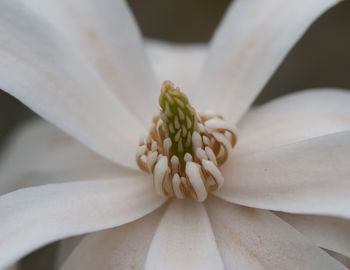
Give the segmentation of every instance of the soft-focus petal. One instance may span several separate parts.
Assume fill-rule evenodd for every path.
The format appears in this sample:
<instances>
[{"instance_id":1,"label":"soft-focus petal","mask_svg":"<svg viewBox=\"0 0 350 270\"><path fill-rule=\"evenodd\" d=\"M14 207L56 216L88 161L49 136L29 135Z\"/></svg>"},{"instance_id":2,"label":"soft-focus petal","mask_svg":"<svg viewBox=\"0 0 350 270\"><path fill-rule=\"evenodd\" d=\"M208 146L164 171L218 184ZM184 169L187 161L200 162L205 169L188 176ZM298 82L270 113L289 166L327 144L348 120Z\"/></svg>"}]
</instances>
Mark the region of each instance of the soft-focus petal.
<instances>
[{"instance_id":1,"label":"soft-focus petal","mask_svg":"<svg viewBox=\"0 0 350 270\"><path fill-rule=\"evenodd\" d=\"M159 207L164 201L161 197L156 195L148 181L141 175L122 179L74 182L48 185L18 190L0 197L0 269L8 265L31 251L43 245L62 238L121 225L139 218Z\"/></svg>"},{"instance_id":2,"label":"soft-focus petal","mask_svg":"<svg viewBox=\"0 0 350 270\"><path fill-rule=\"evenodd\" d=\"M153 68L157 76L157 81L160 86L164 80L171 80L185 92L190 98L195 89L195 85L198 81L200 72L203 66L207 53L207 47L203 44L179 44L167 42L163 42L154 40L148 40L146 43L146 50L149 56Z\"/></svg>"},{"instance_id":3,"label":"soft-focus petal","mask_svg":"<svg viewBox=\"0 0 350 270\"><path fill-rule=\"evenodd\" d=\"M30 122L19 128L10 138L0 156L0 195L21 188L44 184L83 180L86 179L97 179L130 175L135 172L120 166L98 155L77 141L49 123L40 120Z\"/></svg>"},{"instance_id":4,"label":"soft-focus petal","mask_svg":"<svg viewBox=\"0 0 350 270\"><path fill-rule=\"evenodd\" d=\"M216 270L224 269L222 261L220 256L206 211L203 205L199 203L191 201L173 200L166 211L159 225L151 244L147 257L145 269L150 270L165 269L169 270L178 269L196 269L207 270L218 269Z\"/></svg>"},{"instance_id":5,"label":"soft-focus petal","mask_svg":"<svg viewBox=\"0 0 350 270\"><path fill-rule=\"evenodd\" d=\"M329 255L330 255L337 260L350 269L350 258L345 256L341 254L330 250L326 250Z\"/></svg>"},{"instance_id":6,"label":"soft-focus petal","mask_svg":"<svg viewBox=\"0 0 350 270\"><path fill-rule=\"evenodd\" d=\"M144 129L127 111L117 98L95 71L91 65L79 52L75 47L71 46L69 41L54 28L17 0L0 2L0 88L12 94L35 111L45 118L80 140L101 154L121 164L131 167L136 167L134 160L134 150L139 138L139 132Z\"/></svg>"},{"instance_id":7,"label":"soft-focus petal","mask_svg":"<svg viewBox=\"0 0 350 270\"><path fill-rule=\"evenodd\" d=\"M6 270L18 270L19 269L17 264L15 264L5 269Z\"/></svg>"},{"instance_id":8,"label":"soft-focus petal","mask_svg":"<svg viewBox=\"0 0 350 270\"><path fill-rule=\"evenodd\" d=\"M316 18L333 5L339 2L339 0L311 0L307 1L301 0L235 0L231 5L222 23L215 34L210 50L210 54L196 91L196 102L200 105L200 109L213 109L223 114L234 122L238 120L253 101L286 55Z\"/></svg>"},{"instance_id":9,"label":"soft-focus petal","mask_svg":"<svg viewBox=\"0 0 350 270\"><path fill-rule=\"evenodd\" d=\"M82 235L71 237L65 239L60 241L59 246L55 260L55 269L59 269L70 255L73 251L78 245L81 241L86 235L85 233L84 235Z\"/></svg>"},{"instance_id":10,"label":"soft-focus petal","mask_svg":"<svg viewBox=\"0 0 350 270\"><path fill-rule=\"evenodd\" d=\"M350 171L350 131L346 131L315 138L292 144L275 148L271 150L233 157L222 167L226 182L221 190L215 193L219 197L232 202L252 207L295 213L329 215L350 218L350 183L349 179Z\"/></svg>"},{"instance_id":11,"label":"soft-focus petal","mask_svg":"<svg viewBox=\"0 0 350 270\"><path fill-rule=\"evenodd\" d=\"M163 209L158 209L153 213L133 222L116 228L88 234L81 242L72 253L61 269L62 270L123 270L128 269L139 270L143 270L148 250L154 233L163 213Z\"/></svg>"},{"instance_id":12,"label":"soft-focus petal","mask_svg":"<svg viewBox=\"0 0 350 270\"><path fill-rule=\"evenodd\" d=\"M277 213L278 216L287 222L307 237L317 245L324 248L340 253L346 256L350 257L350 220L346 219L331 217L323 216L301 215L282 213Z\"/></svg>"},{"instance_id":13,"label":"soft-focus petal","mask_svg":"<svg viewBox=\"0 0 350 270\"><path fill-rule=\"evenodd\" d=\"M93 65L99 74L107 83L121 102L142 121L146 118L151 119L156 108L153 104L157 103L158 92L161 86L155 84L155 78L145 52L141 37L134 19L124 0L33 0L29 1L23 0L24 3L32 8L61 30L71 41L75 43Z\"/></svg>"},{"instance_id":14,"label":"soft-focus petal","mask_svg":"<svg viewBox=\"0 0 350 270\"><path fill-rule=\"evenodd\" d=\"M214 232L226 269L254 270L265 269L283 270L286 269L316 269L314 270L347 269L331 257L325 252L311 243L293 228L270 212L261 210L238 206L216 199L211 199L206 203Z\"/></svg>"},{"instance_id":15,"label":"soft-focus petal","mask_svg":"<svg viewBox=\"0 0 350 270\"><path fill-rule=\"evenodd\" d=\"M252 110L245 115L242 119L239 126L239 140L235 150L235 154L246 154L252 152L257 152L315 137L350 129L350 92L336 89L314 89L281 97L262 106Z\"/></svg>"}]
</instances>

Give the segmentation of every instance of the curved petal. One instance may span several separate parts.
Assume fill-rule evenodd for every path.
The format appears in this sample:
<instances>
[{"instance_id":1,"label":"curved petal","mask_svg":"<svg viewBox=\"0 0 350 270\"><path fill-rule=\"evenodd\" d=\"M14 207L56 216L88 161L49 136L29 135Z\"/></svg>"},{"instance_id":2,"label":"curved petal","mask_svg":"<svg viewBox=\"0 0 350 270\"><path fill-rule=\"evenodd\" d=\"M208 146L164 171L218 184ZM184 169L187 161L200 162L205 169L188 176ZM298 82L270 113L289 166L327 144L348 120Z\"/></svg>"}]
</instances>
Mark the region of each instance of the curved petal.
<instances>
[{"instance_id":1,"label":"curved petal","mask_svg":"<svg viewBox=\"0 0 350 270\"><path fill-rule=\"evenodd\" d=\"M226 269L258 270L269 269L279 270L286 269L313 269L318 270L325 269L347 269L321 249L315 246L293 228L270 212L262 210L247 208L227 203L217 199L209 199L206 204L216 239L226 267Z\"/></svg>"},{"instance_id":2,"label":"curved petal","mask_svg":"<svg viewBox=\"0 0 350 270\"><path fill-rule=\"evenodd\" d=\"M202 110L214 109L221 113L233 122L237 122L250 105L289 51L318 16L340 0L311 0L306 2L302 0L266 0L262 1L258 0L236 0L231 5L213 39L208 60L203 71L196 94L196 101Z\"/></svg>"},{"instance_id":3,"label":"curved petal","mask_svg":"<svg viewBox=\"0 0 350 270\"><path fill-rule=\"evenodd\" d=\"M199 203L191 201L173 200L166 211L160 223L152 241L147 257L145 270L150 270L165 269L169 270L178 269L219 269L225 269L220 256L206 211L203 205Z\"/></svg>"},{"instance_id":4,"label":"curved petal","mask_svg":"<svg viewBox=\"0 0 350 270\"><path fill-rule=\"evenodd\" d=\"M71 236L118 226L137 219L147 214L160 206L165 200L155 194L150 184L142 175L121 179L75 182L47 185L19 190L0 197L0 269L8 265L34 249L56 240Z\"/></svg>"},{"instance_id":5,"label":"curved petal","mask_svg":"<svg viewBox=\"0 0 350 270\"><path fill-rule=\"evenodd\" d=\"M276 213L278 216L291 225L313 242L320 247L328 249L344 255L350 257L350 220L332 217L322 216L305 215L301 215L282 213Z\"/></svg>"},{"instance_id":6,"label":"curved petal","mask_svg":"<svg viewBox=\"0 0 350 270\"><path fill-rule=\"evenodd\" d=\"M154 40L148 40L146 43L146 50L149 56L152 65L157 77L158 85L162 84L164 80L171 80L178 86L188 95L190 99L193 94L197 82L199 78L200 72L203 66L205 58L207 55L207 46L204 44L179 44Z\"/></svg>"},{"instance_id":7,"label":"curved petal","mask_svg":"<svg viewBox=\"0 0 350 270\"><path fill-rule=\"evenodd\" d=\"M232 202L253 207L286 212L337 216L350 218L350 183L349 179L350 171L350 131L345 131L300 142L266 151L241 156L233 158L222 167L226 181L220 192L214 193L219 197Z\"/></svg>"},{"instance_id":8,"label":"curved petal","mask_svg":"<svg viewBox=\"0 0 350 270\"><path fill-rule=\"evenodd\" d=\"M24 0L23 3L29 6L42 16L52 23L66 35L85 55L95 68L98 73L107 83L121 102L128 108L130 112L136 115L140 121L145 122L144 119L151 121L154 111L157 107L152 105L157 104L158 97L161 84L155 85L155 78L145 52L141 37L134 19L124 0L63 0L34 0L28 1Z\"/></svg>"},{"instance_id":9,"label":"curved petal","mask_svg":"<svg viewBox=\"0 0 350 270\"><path fill-rule=\"evenodd\" d=\"M15 190L21 188L44 184L93 179L127 176L135 173L135 171L124 168L98 155L71 137L67 135L52 125L44 121L39 120L30 122L19 128L11 137L5 148L1 153L0 158L0 194L4 194Z\"/></svg>"},{"instance_id":10,"label":"curved petal","mask_svg":"<svg viewBox=\"0 0 350 270\"><path fill-rule=\"evenodd\" d=\"M85 237L72 253L60 270L111 270L123 270L127 269L140 270L144 269L145 262L150 243L163 213L163 209L158 209L153 213L131 223L126 224L122 226L111 229L89 234Z\"/></svg>"},{"instance_id":11,"label":"curved petal","mask_svg":"<svg viewBox=\"0 0 350 270\"><path fill-rule=\"evenodd\" d=\"M136 149L140 131L144 131L141 125L127 111L87 61L81 55L64 37L50 25L17 1L0 1L0 88L12 94L36 112L92 148L99 153L123 165L136 168L134 160L134 152L130 149Z\"/></svg>"},{"instance_id":12,"label":"curved petal","mask_svg":"<svg viewBox=\"0 0 350 270\"><path fill-rule=\"evenodd\" d=\"M248 112L242 119L239 126L239 140L235 150L235 155L263 151L276 147L315 137L350 129L350 92L336 89L312 89L281 97Z\"/></svg>"}]
</instances>

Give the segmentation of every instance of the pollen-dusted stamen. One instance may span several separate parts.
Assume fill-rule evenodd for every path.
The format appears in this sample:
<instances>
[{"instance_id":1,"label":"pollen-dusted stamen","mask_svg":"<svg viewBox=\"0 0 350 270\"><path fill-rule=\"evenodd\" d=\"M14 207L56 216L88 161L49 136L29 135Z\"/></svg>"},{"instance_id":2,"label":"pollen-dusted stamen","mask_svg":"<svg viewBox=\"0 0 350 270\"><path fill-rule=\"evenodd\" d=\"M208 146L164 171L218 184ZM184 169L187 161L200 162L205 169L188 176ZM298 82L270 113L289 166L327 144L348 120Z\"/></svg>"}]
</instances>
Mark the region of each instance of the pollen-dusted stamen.
<instances>
[{"instance_id":1,"label":"pollen-dusted stamen","mask_svg":"<svg viewBox=\"0 0 350 270\"><path fill-rule=\"evenodd\" d=\"M173 83L169 81L165 81L162 86L159 99L160 113L154 117L152 127L148 136L142 139L136 152L136 160L139 167L143 170L153 175L153 184L157 193L166 197L175 196L181 200L190 194L196 201L203 201L207 198L208 192L219 188L223 185L224 179L218 167L227 160L230 151L235 146L237 138L235 129L226 122L223 117L214 113L197 113L194 108L190 105L188 98L182 93L178 87L174 87Z\"/></svg>"}]
</instances>

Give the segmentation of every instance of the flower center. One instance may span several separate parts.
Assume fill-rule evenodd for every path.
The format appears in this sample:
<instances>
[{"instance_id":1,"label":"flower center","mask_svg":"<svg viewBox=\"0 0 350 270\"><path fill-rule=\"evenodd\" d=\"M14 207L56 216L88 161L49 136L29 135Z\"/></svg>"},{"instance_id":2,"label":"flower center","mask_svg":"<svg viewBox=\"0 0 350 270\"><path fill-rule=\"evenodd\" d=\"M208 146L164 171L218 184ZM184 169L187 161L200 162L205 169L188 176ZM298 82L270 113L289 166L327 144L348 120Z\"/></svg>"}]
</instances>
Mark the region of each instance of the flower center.
<instances>
[{"instance_id":1,"label":"flower center","mask_svg":"<svg viewBox=\"0 0 350 270\"><path fill-rule=\"evenodd\" d=\"M139 167L143 170L153 175L153 184L157 193L166 197L175 196L181 200L190 194L197 201L204 201L207 197L209 191L217 190L223 185L224 179L218 167L225 162L231 150L237 142L236 130L229 125L220 115L212 113L196 113L195 109L191 106L187 97L178 87L175 88L173 83L169 81L165 81L162 86L159 99L160 113L153 118L153 123L148 135L141 140L136 153L136 160Z\"/></svg>"}]
</instances>

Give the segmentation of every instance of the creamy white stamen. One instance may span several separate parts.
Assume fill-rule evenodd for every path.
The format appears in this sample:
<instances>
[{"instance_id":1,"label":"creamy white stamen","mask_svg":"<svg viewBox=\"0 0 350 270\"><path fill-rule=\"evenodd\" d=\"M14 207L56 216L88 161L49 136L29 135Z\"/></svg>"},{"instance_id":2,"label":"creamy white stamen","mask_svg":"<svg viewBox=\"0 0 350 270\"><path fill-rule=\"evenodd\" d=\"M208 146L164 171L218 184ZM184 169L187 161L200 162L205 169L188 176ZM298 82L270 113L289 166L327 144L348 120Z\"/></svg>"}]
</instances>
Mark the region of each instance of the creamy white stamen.
<instances>
[{"instance_id":1,"label":"creamy white stamen","mask_svg":"<svg viewBox=\"0 0 350 270\"><path fill-rule=\"evenodd\" d=\"M218 167L228 158L229 153L236 143L236 129L226 122L220 115L213 113L199 114L191 107L186 96L180 92L179 88L175 88L171 82L165 81L162 87L159 103L161 108L160 114L153 118L153 122L148 136L142 138L136 151L136 160L139 167L143 170L153 175L153 184L157 193L165 197L175 196L177 198L182 199L189 195L199 202L203 201L208 197L208 192L220 188L224 182L224 178Z\"/></svg>"}]
</instances>

